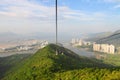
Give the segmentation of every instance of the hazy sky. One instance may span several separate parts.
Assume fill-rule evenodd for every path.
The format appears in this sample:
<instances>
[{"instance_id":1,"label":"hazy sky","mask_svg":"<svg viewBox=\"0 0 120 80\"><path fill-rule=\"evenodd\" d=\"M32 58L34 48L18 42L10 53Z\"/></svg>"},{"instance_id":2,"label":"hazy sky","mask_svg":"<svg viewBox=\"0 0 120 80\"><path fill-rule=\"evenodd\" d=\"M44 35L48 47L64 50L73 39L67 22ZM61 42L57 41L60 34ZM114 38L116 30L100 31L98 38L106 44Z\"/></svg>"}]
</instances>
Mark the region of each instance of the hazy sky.
<instances>
[{"instance_id":1,"label":"hazy sky","mask_svg":"<svg viewBox=\"0 0 120 80\"><path fill-rule=\"evenodd\" d=\"M87 33L99 32L110 31L114 31L120 29L120 0L58 0L58 8L59 24L58 26L59 32L64 33L72 34ZM55 32L55 10L54 3L55 5L55 0L0 0L0 32L6 32L25 33L44 32Z\"/></svg>"}]
</instances>

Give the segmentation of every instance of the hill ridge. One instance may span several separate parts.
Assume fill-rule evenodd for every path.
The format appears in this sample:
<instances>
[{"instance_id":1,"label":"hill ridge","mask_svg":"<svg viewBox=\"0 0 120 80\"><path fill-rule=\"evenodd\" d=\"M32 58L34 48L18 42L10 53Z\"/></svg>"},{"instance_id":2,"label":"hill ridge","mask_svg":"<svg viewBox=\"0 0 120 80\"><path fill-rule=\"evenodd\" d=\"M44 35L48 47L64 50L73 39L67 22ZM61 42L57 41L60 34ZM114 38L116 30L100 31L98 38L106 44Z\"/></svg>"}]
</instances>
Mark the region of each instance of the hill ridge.
<instances>
[{"instance_id":1,"label":"hill ridge","mask_svg":"<svg viewBox=\"0 0 120 80\"><path fill-rule=\"evenodd\" d=\"M98 61L99 60L93 60L85 57L79 56L71 51L63 47L58 46L53 44L51 44L42 49L38 50L35 54L31 56L20 65L22 63L19 63L19 68L15 67L14 71L12 71L6 75L5 76L2 80L9 80L7 79L12 80L51 80L51 79L56 77L57 74L68 71L77 70L87 68L110 68L113 66L104 64L103 63ZM62 55L63 54L56 55L55 53L56 49L59 51L65 53Z\"/></svg>"}]
</instances>

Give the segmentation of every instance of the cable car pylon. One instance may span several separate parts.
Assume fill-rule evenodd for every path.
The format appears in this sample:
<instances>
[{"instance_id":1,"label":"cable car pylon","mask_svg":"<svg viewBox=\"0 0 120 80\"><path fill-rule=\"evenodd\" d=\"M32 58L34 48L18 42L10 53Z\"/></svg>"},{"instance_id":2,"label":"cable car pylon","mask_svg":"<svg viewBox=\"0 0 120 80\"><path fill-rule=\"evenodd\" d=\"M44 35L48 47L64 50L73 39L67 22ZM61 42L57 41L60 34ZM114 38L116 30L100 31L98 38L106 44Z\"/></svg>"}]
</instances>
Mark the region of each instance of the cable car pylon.
<instances>
[{"instance_id":1,"label":"cable car pylon","mask_svg":"<svg viewBox=\"0 0 120 80\"><path fill-rule=\"evenodd\" d=\"M58 5L57 0L55 0L55 13L56 13L55 17L56 19L55 18L56 28L56 45L58 45ZM56 46L56 55L58 55L58 51Z\"/></svg>"}]
</instances>

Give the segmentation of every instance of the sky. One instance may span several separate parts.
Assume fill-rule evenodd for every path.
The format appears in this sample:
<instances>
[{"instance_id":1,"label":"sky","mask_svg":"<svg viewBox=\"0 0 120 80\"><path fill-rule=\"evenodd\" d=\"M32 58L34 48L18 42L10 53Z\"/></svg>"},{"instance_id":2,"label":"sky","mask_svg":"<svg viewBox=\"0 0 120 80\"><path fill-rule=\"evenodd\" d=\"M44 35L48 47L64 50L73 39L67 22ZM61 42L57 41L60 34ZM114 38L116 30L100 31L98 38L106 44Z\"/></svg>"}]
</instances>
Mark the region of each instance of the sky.
<instances>
[{"instance_id":1,"label":"sky","mask_svg":"<svg viewBox=\"0 0 120 80\"><path fill-rule=\"evenodd\" d=\"M58 28L59 34L65 34L76 35L90 33L96 33L110 31L115 31L120 29L120 0L58 0ZM22 34L33 33L38 32L51 33L55 33L55 0L0 0L0 32L12 32Z\"/></svg>"}]
</instances>

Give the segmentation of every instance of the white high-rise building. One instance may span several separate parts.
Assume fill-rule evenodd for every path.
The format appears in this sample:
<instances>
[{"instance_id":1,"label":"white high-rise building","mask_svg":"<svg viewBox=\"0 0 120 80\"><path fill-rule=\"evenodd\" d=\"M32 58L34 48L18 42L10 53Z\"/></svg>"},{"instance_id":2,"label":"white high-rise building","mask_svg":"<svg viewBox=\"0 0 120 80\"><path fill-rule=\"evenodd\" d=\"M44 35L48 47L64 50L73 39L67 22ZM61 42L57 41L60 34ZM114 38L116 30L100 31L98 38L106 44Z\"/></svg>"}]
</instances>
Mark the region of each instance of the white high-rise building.
<instances>
[{"instance_id":1,"label":"white high-rise building","mask_svg":"<svg viewBox=\"0 0 120 80\"><path fill-rule=\"evenodd\" d=\"M105 53L114 54L115 52L115 46L114 45L104 44L93 44L93 51L104 52Z\"/></svg>"}]
</instances>

